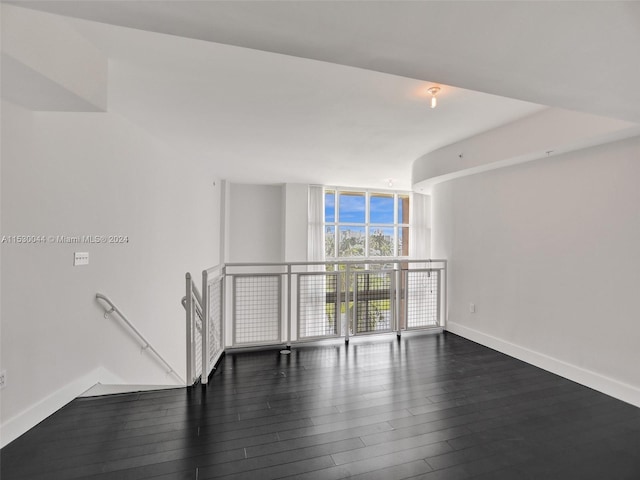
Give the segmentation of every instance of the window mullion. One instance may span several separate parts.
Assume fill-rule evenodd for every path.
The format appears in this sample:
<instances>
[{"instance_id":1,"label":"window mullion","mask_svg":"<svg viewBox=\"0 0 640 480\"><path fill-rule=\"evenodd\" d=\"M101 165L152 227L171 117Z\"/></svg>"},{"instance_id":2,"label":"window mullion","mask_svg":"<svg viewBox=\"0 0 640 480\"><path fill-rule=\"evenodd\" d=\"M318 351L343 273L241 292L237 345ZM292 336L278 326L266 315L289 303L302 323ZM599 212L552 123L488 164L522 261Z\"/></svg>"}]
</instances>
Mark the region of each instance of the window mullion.
<instances>
[{"instance_id":1,"label":"window mullion","mask_svg":"<svg viewBox=\"0 0 640 480\"><path fill-rule=\"evenodd\" d=\"M365 258L369 258L369 236L370 214L370 195L367 190L365 193L365 249L364 254Z\"/></svg>"},{"instance_id":2,"label":"window mullion","mask_svg":"<svg viewBox=\"0 0 640 480\"><path fill-rule=\"evenodd\" d=\"M335 223L334 240L335 258L338 259L340 258L340 237L339 230L340 222L339 193L340 191L336 188L334 191L334 199L335 211L334 213Z\"/></svg>"},{"instance_id":3,"label":"window mullion","mask_svg":"<svg viewBox=\"0 0 640 480\"><path fill-rule=\"evenodd\" d=\"M393 254L397 257L399 252L398 243L398 234L399 236L398 229L399 220L398 215L398 194L394 193L393 211L394 225L393 250Z\"/></svg>"}]
</instances>

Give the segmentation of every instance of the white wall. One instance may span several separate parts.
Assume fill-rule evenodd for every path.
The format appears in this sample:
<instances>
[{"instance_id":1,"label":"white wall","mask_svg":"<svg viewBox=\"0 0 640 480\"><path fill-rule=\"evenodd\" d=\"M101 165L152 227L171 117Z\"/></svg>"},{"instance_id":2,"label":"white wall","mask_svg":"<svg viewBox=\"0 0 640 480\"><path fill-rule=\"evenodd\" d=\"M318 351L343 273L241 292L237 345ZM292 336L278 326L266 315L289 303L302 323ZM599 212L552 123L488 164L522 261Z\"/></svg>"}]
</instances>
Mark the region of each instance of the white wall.
<instances>
[{"instance_id":1,"label":"white wall","mask_svg":"<svg viewBox=\"0 0 640 480\"><path fill-rule=\"evenodd\" d=\"M283 246L284 242L284 224L283 185L260 185L231 183L227 187L230 192L227 210L229 228L228 237L228 262L282 262L284 258Z\"/></svg>"},{"instance_id":2,"label":"white wall","mask_svg":"<svg viewBox=\"0 0 640 480\"><path fill-rule=\"evenodd\" d=\"M107 97L108 59L93 44L69 26L67 20L61 17L10 5L2 4L2 66L3 98L9 98L17 103L34 110L81 111L105 111L107 107ZM5 66L9 66L9 71L5 70Z\"/></svg>"},{"instance_id":3,"label":"white wall","mask_svg":"<svg viewBox=\"0 0 640 480\"><path fill-rule=\"evenodd\" d=\"M449 330L551 370L640 406L640 323L638 319L638 296L640 281L640 137L574 152L569 154L462 178L436 185L433 192L433 257L450 259L449 312ZM469 303L476 304L476 313L470 313Z\"/></svg>"},{"instance_id":4,"label":"white wall","mask_svg":"<svg viewBox=\"0 0 640 480\"><path fill-rule=\"evenodd\" d=\"M286 184L283 189L285 214L284 221L284 260L287 262L304 262L308 260L308 207L309 187L305 184Z\"/></svg>"},{"instance_id":5,"label":"white wall","mask_svg":"<svg viewBox=\"0 0 640 480\"><path fill-rule=\"evenodd\" d=\"M219 187L214 187L213 166L170 152L165 146L119 116L108 113L33 113L6 102L2 106L2 235L127 235L128 244L74 245L66 244L2 245L2 311L0 368L7 370L8 386L0 392L3 445L97 381L136 384L168 384L176 382L147 352L141 354L139 345L117 321L104 319L94 297L98 291L109 296L184 378L185 371L184 314L180 301L184 293L184 275L187 270L195 274L219 261L219 225L207 221L203 211L215 212L219 207ZM73 251L89 251L89 266L72 267Z\"/></svg>"},{"instance_id":6,"label":"white wall","mask_svg":"<svg viewBox=\"0 0 640 480\"><path fill-rule=\"evenodd\" d=\"M418 193L414 193L411 200L412 204L410 209L412 226L410 232L409 253L411 257L417 259L434 258L431 254L431 197L427 195L423 195Z\"/></svg>"}]
</instances>

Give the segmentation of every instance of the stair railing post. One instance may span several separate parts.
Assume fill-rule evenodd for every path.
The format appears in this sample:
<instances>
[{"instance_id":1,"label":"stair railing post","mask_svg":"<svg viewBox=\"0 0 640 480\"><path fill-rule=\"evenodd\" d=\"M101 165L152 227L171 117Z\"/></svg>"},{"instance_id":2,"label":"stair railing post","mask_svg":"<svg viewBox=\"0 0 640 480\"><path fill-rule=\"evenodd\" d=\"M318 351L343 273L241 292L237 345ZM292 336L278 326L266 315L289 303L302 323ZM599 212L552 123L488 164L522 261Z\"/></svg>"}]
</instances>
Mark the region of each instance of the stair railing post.
<instances>
[{"instance_id":1,"label":"stair railing post","mask_svg":"<svg viewBox=\"0 0 640 480\"><path fill-rule=\"evenodd\" d=\"M186 273L186 301L185 305L186 313L186 349L187 381L190 386L194 381L194 369L193 346L193 331L194 327L193 323L193 313L192 282L190 273Z\"/></svg>"},{"instance_id":2,"label":"stair railing post","mask_svg":"<svg viewBox=\"0 0 640 480\"><path fill-rule=\"evenodd\" d=\"M209 345L209 335L208 331L209 327L209 297L208 274L205 269L202 273L202 294L201 296L202 302L201 306L202 314L201 320L202 324L201 332L202 336L202 347L201 351L202 355L202 365L201 384L207 384L209 372L209 351L212 346Z\"/></svg>"}]
</instances>

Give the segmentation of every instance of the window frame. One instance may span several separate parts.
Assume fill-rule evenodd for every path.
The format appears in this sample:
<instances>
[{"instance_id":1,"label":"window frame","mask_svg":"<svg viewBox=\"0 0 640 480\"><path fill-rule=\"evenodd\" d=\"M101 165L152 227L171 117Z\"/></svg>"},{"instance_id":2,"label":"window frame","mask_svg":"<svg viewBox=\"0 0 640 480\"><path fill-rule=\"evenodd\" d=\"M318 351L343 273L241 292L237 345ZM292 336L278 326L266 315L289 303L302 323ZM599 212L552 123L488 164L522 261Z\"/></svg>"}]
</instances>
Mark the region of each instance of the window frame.
<instances>
[{"instance_id":1,"label":"window frame","mask_svg":"<svg viewBox=\"0 0 640 480\"><path fill-rule=\"evenodd\" d=\"M342 187L324 186L323 191L323 241L326 259L331 261L350 260L371 260L404 259L409 258L409 252L407 247L406 255L402 255L400 241L402 237L403 229L407 229L406 236L408 245L411 229L411 213L412 193L404 191L362 189L350 187ZM351 227L364 230L364 256L340 256L340 228ZM344 222L340 219L340 194L363 195L365 202L365 210L364 223L350 221ZM377 229L384 230L393 229L393 254L389 256L371 255L370 246L371 234ZM371 222L371 197L393 197L393 223L387 223ZM406 197L408 204L408 223L401 223L399 216L400 204ZM333 195L333 221L326 222L326 202L328 193ZM333 256L326 255L327 235L328 228L333 228Z\"/></svg>"}]
</instances>

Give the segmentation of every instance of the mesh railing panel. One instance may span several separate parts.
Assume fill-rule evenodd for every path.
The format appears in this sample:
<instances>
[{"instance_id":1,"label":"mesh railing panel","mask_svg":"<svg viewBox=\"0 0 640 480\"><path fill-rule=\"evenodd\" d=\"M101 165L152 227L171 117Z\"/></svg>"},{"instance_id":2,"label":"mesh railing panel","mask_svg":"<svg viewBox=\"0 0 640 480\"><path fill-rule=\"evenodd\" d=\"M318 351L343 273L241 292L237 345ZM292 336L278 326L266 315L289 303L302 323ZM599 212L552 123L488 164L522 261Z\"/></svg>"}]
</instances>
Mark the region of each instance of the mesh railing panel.
<instances>
[{"instance_id":1,"label":"mesh railing panel","mask_svg":"<svg viewBox=\"0 0 640 480\"><path fill-rule=\"evenodd\" d=\"M300 274L298 278L298 338L320 337L333 336L337 335L336 307L337 299L336 291L337 283L337 274Z\"/></svg>"},{"instance_id":2,"label":"mesh railing panel","mask_svg":"<svg viewBox=\"0 0 640 480\"><path fill-rule=\"evenodd\" d=\"M356 299L354 315L355 319L356 334L362 333L385 332L392 330L392 325L393 315L391 297L392 293L391 286L391 272L368 272L355 272Z\"/></svg>"},{"instance_id":3,"label":"mesh railing panel","mask_svg":"<svg viewBox=\"0 0 640 480\"><path fill-rule=\"evenodd\" d=\"M208 334L209 368L213 369L224 349L222 334L222 279L220 278L210 283L208 287L209 310L207 335Z\"/></svg>"},{"instance_id":4,"label":"mesh railing panel","mask_svg":"<svg viewBox=\"0 0 640 480\"><path fill-rule=\"evenodd\" d=\"M438 270L418 271L408 270L407 273L407 297L406 302L407 328L421 328L439 325L439 303L440 293L439 289L440 281L440 273Z\"/></svg>"},{"instance_id":5,"label":"mesh railing panel","mask_svg":"<svg viewBox=\"0 0 640 480\"><path fill-rule=\"evenodd\" d=\"M247 344L276 343L280 341L281 297L281 275L257 275L255 276L235 276L233 286L234 307L233 311L234 321L234 345Z\"/></svg>"}]
</instances>

